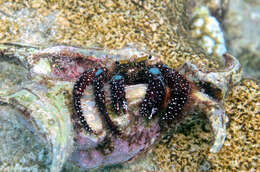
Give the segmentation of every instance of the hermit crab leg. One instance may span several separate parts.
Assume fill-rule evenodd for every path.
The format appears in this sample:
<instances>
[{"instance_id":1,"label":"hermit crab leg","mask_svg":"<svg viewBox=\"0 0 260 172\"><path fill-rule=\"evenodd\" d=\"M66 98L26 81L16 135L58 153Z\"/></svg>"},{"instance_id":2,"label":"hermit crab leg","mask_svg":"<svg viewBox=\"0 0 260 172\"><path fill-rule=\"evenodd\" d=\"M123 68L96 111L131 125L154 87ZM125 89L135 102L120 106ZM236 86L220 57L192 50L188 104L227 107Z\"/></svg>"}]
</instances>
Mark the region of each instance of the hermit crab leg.
<instances>
[{"instance_id":1,"label":"hermit crab leg","mask_svg":"<svg viewBox=\"0 0 260 172\"><path fill-rule=\"evenodd\" d=\"M226 116L224 108L222 104L214 100L207 95L201 92L197 91L192 94L195 103L193 104L191 108L197 109L205 113L206 116L210 123L211 129L212 127L212 132L214 139L213 145L211 146L210 151L210 152L215 153L217 153L220 149L224 143L226 135L226 124L228 121L228 117Z\"/></svg>"},{"instance_id":2,"label":"hermit crab leg","mask_svg":"<svg viewBox=\"0 0 260 172\"><path fill-rule=\"evenodd\" d=\"M165 120L172 120L179 117L182 113L184 105L187 103L188 96L190 92L190 85L188 81L181 75L176 71L170 68L169 68L165 65L164 64L161 68L163 74L168 86L169 86L171 92L170 93L170 102L169 102L165 112L162 116L162 119Z\"/></svg>"},{"instance_id":3,"label":"hermit crab leg","mask_svg":"<svg viewBox=\"0 0 260 172\"><path fill-rule=\"evenodd\" d=\"M86 121L81 108L81 102L80 100L82 96L87 85L89 85L92 81L92 79L95 73L95 70L88 70L84 72L83 73L75 83L74 85L73 92L73 103L75 111L82 125L85 129L86 130L90 132L93 132L89 125L87 123L87 121Z\"/></svg>"},{"instance_id":4,"label":"hermit crab leg","mask_svg":"<svg viewBox=\"0 0 260 172\"><path fill-rule=\"evenodd\" d=\"M107 69L105 68L101 68L97 70L93 79L93 84L95 96L95 99L99 110L102 115L103 115L108 126L113 132L118 133L119 133L118 128L112 121L109 116L105 103L104 85L106 74L105 76Z\"/></svg>"},{"instance_id":5,"label":"hermit crab leg","mask_svg":"<svg viewBox=\"0 0 260 172\"><path fill-rule=\"evenodd\" d=\"M165 94L165 83L164 83L162 75L160 71L157 67L151 67L146 71L146 75L148 78L148 86L145 97L141 105L140 112L140 114L148 118L149 119L151 119L155 113L157 113L158 110L162 103L163 98Z\"/></svg>"},{"instance_id":6,"label":"hermit crab leg","mask_svg":"<svg viewBox=\"0 0 260 172\"><path fill-rule=\"evenodd\" d=\"M123 76L122 76L118 74L114 76L113 76L110 83L111 85L111 95L113 108L116 114L118 114L120 109L121 106L124 114L126 114L128 108L126 99L125 88L125 82Z\"/></svg>"}]
</instances>

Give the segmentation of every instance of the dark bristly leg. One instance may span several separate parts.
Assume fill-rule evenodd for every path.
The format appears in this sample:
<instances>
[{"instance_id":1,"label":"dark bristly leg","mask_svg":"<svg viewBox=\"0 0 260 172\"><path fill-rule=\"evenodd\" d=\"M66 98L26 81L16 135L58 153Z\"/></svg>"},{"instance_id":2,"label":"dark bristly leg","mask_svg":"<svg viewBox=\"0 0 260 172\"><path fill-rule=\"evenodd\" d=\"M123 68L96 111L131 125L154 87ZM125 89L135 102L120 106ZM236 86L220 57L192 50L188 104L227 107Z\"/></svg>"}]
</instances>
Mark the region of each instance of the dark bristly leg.
<instances>
[{"instance_id":1,"label":"dark bristly leg","mask_svg":"<svg viewBox=\"0 0 260 172\"><path fill-rule=\"evenodd\" d=\"M105 68L101 68L97 70L93 79L93 85L95 94L95 98L98 108L100 112L104 117L107 124L110 130L115 133L119 133L118 127L114 124L110 118L106 107L105 102L104 86L106 70L108 70Z\"/></svg>"},{"instance_id":2,"label":"dark bristly leg","mask_svg":"<svg viewBox=\"0 0 260 172\"><path fill-rule=\"evenodd\" d=\"M73 103L75 111L79 119L81 124L84 128L86 131L93 132L89 125L88 126L87 122L84 117L83 114L81 107L81 102L80 100L82 96L87 85L89 85L92 81L92 79L94 75L95 71L93 70L88 70L84 72L83 72L77 81L75 82L73 90Z\"/></svg>"},{"instance_id":3,"label":"dark bristly leg","mask_svg":"<svg viewBox=\"0 0 260 172\"><path fill-rule=\"evenodd\" d=\"M148 118L149 119L151 119L156 112L157 114L157 112L160 107L162 103L163 98L165 93L165 84L162 75L160 71L157 67L150 67L146 73L146 74L148 78L148 86L145 97L141 105L140 112L140 114Z\"/></svg>"},{"instance_id":4,"label":"dark bristly leg","mask_svg":"<svg viewBox=\"0 0 260 172\"><path fill-rule=\"evenodd\" d=\"M167 82L171 90L170 102L169 103L164 115L162 116L162 120L171 121L176 118L179 118L183 109L184 106L187 102L188 97L190 90L190 85L188 81L181 75L176 71L167 67L168 66L163 66L162 69L165 79Z\"/></svg>"},{"instance_id":5,"label":"dark bristly leg","mask_svg":"<svg viewBox=\"0 0 260 172\"><path fill-rule=\"evenodd\" d=\"M113 109L116 114L120 114L119 113L120 108L122 108L124 114L126 114L128 108L126 99L125 88L125 83L124 78L120 75L116 74L118 75L113 76L110 83L111 83L111 94Z\"/></svg>"}]
</instances>

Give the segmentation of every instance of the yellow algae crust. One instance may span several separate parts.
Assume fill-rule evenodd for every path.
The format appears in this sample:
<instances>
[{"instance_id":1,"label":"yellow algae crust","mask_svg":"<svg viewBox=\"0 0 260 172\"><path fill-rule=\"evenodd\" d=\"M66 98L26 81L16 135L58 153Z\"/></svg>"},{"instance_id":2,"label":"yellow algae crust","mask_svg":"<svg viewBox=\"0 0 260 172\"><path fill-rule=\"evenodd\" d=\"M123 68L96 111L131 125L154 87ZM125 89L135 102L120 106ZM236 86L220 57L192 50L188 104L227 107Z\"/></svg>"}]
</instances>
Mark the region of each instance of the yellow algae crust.
<instances>
[{"instance_id":1,"label":"yellow algae crust","mask_svg":"<svg viewBox=\"0 0 260 172\"><path fill-rule=\"evenodd\" d=\"M204 130L204 123L195 123L193 127L188 134L184 132L178 132L178 131L171 136L162 140L153 151L154 157L153 161L158 165L158 168L164 171L171 171L173 167L177 171L183 170L186 171L196 171L207 170L216 172L225 170L232 171L260 171L260 160L259 158L260 152L260 86L256 81L247 79L249 80L244 80L238 85L233 88L228 95L225 104L226 113L228 114L230 122L227 131L227 137L224 145L218 154L209 153L209 147L208 143L210 139L209 133Z\"/></svg>"},{"instance_id":2,"label":"yellow algae crust","mask_svg":"<svg viewBox=\"0 0 260 172\"><path fill-rule=\"evenodd\" d=\"M96 46L108 48L122 48L128 43L137 43L146 47L150 51L158 54L169 65L174 68L178 67L186 61L191 61L204 67L218 67L218 64L212 60L208 60L207 56L196 43L192 43L187 39L189 24L185 6L187 2L180 0L171 1L167 0L157 1L153 0L149 1L129 0L123 1L107 0L93 1L70 0L66 1L62 0L52 1L36 0L32 1L18 0L14 1L10 0L4 0L0 2L1 8L0 29L8 27L9 32L2 36L2 41L19 42L28 42L34 44L48 43L46 45L57 44L61 44L74 45L83 47ZM43 27L39 26L42 22ZM18 10L18 13L13 12Z\"/></svg>"}]
</instances>

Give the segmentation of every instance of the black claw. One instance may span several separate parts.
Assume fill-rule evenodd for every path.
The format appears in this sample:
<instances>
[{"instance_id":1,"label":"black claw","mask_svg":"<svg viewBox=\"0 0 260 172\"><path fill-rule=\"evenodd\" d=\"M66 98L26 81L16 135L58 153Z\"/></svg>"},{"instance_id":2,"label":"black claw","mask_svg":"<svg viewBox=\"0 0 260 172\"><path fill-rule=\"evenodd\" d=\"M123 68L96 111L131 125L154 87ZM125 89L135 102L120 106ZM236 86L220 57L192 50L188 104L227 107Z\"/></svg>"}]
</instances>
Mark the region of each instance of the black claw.
<instances>
[{"instance_id":1,"label":"black claw","mask_svg":"<svg viewBox=\"0 0 260 172\"><path fill-rule=\"evenodd\" d=\"M81 108L81 100L80 100L82 96L87 85L89 85L92 81L93 76L95 72L93 70L89 70L84 72L83 72L77 81L75 82L73 90L73 104L76 114L78 117L81 124L85 130L89 132L93 132L93 131L89 125L87 123L87 121L86 121Z\"/></svg>"},{"instance_id":2,"label":"black claw","mask_svg":"<svg viewBox=\"0 0 260 172\"><path fill-rule=\"evenodd\" d=\"M171 91L170 102L169 102L164 115L162 115L162 119L167 121L171 121L176 118L178 118L180 117L182 113L181 113L184 107L184 106L187 102L188 96L190 92L190 85L188 81L181 75L178 72L164 66L163 71L165 78L166 82L167 81Z\"/></svg>"},{"instance_id":3,"label":"black claw","mask_svg":"<svg viewBox=\"0 0 260 172\"><path fill-rule=\"evenodd\" d=\"M125 88L124 78L120 75L116 75L114 76L113 76L110 83L111 83L111 94L113 109L116 114L119 114L120 109L122 108L124 114L126 114L128 108L126 99Z\"/></svg>"},{"instance_id":4,"label":"black claw","mask_svg":"<svg viewBox=\"0 0 260 172\"><path fill-rule=\"evenodd\" d=\"M165 94L165 84L162 77L161 73L159 69L155 67L151 67L146 73L148 77L148 86L145 97L141 105L140 112L140 114L148 118L149 119L151 119L156 112L157 114L157 112L160 107L162 103L163 98Z\"/></svg>"},{"instance_id":5,"label":"black claw","mask_svg":"<svg viewBox=\"0 0 260 172\"><path fill-rule=\"evenodd\" d=\"M110 130L115 133L119 133L118 127L114 124L110 118L105 104L105 100L104 87L105 77L106 69L105 68L101 68L97 70L93 79L93 84L95 96L95 99L99 110L102 115L103 115L106 122Z\"/></svg>"}]
</instances>

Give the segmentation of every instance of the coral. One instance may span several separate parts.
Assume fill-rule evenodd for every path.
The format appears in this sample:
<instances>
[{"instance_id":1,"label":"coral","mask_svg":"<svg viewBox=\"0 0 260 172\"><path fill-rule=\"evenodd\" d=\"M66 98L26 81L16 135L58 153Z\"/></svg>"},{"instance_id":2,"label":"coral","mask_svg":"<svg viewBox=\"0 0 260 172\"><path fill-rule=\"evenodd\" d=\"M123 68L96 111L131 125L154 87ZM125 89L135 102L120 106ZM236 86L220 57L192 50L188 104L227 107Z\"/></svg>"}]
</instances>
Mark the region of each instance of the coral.
<instances>
[{"instance_id":1,"label":"coral","mask_svg":"<svg viewBox=\"0 0 260 172\"><path fill-rule=\"evenodd\" d=\"M225 44L224 35L222 31L219 23L215 17L211 16L210 12L208 8L203 6L196 10L193 15L192 31L192 37L197 38L204 49L205 49L207 53L212 54L210 55L221 57L227 51L226 48Z\"/></svg>"},{"instance_id":2,"label":"coral","mask_svg":"<svg viewBox=\"0 0 260 172\"><path fill-rule=\"evenodd\" d=\"M190 42L186 37L189 33L186 31L187 19L183 2L178 0L171 2L167 0L161 1L107 1L103 0L98 3L95 1L76 1L72 0L66 1L61 0L57 1L30 1L25 3L23 0L19 0L14 3L8 0L2 2L2 11L16 19L18 25L10 26L9 30L17 30L16 33L8 33L6 40L11 40L15 42L20 41L24 43L28 43L35 44L44 43L48 45L53 44L66 44L91 47L92 46L99 46L109 48L122 48L128 43L138 43L143 44L148 47L150 51L158 53L170 67L177 68L187 60L205 67L219 67L216 62L208 60L206 55L199 46ZM6 19L11 20L9 17L4 16L1 20Z\"/></svg>"},{"instance_id":3,"label":"coral","mask_svg":"<svg viewBox=\"0 0 260 172\"><path fill-rule=\"evenodd\" d=\"M260 113L259 109L260 95L260 86L256 81L250 80L244 80L230 91L225 102L225 108L230 120L230 124L227 130L227 137L224 146L218 154L213 154L206 151L208 148L207 142L209 142L208 137L209 133L205 122L198 120L197 122L189 123L184 123L185 127L178 128L172 135L163 139L153 151L154 157L154 161L158 166L158 168L168 172L174 167L176 171L185 170L200 170L205 169L212 171L220 171L227 168L230 171L259 171L260 139L259 131L260 127ZM193 126L191 132L189 128Z\"/></svg>"},{"instance_id":4,"label":"coral","mask_svg":"<svg viewBox=\"0 0 260 172\"><path fill-rule=\"evenodd\" d=\"M211 143L210 142L210 133L206 124L205 121L201 121L200 119L194 120L186 122L177 128L177 130L170 135L164 138L153 150L153 156L154 154L153 160L157 167L159 169L163 171L182 171L182 170L186 171L190 171L195 170L200 168L201 162L205 162L208 152L209 148L207 144Z\"/></svg>"},{"instance_id":5,"label":"coral","mask_svg":"<svg viewBox=\"0 0 260 172\"><path fill-rule=\"evenodd\" d=\"M260 103L260 87L259 82L247 79L232 89L225 102L226 111L230 118L230 122L227 136L225 144L224 149L220 151L221 156L210 154L209 160L213 161L217 157L220 161L214 163L216 171L218 171L221 169L230 169L233 171L260 171L259 165L260 161L259 159L260 151L260 132L259 134L260 126Z\"/></svg>"}]
</instances>

